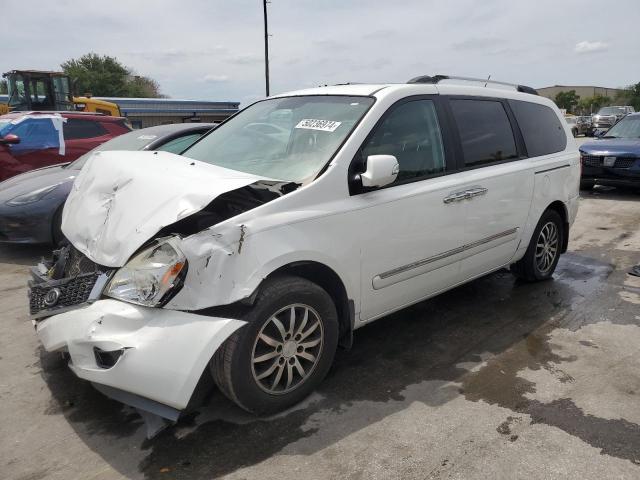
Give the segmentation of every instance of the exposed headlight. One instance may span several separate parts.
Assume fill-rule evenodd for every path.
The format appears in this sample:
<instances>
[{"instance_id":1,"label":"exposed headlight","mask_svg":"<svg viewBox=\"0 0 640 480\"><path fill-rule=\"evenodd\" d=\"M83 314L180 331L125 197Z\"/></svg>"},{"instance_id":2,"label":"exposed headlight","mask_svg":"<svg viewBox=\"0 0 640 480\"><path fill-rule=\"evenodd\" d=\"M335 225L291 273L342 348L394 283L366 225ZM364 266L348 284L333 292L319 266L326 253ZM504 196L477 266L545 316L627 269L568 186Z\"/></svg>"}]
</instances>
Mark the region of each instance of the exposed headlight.
<instances>
[{"instance_id":1,"label":"exposed headlight","mask_svg":"<svg viewBox=\"0 0 640 480\"><path fill-rule=\"evenodd\" d=\"M56 189L60 184L57 184L45 187L44 187L22 195L17 196L6 202L9 206L19 206L37 202L43 198L49 193Z\"/></svg>"},{"instance_id":2,"label":"exposed headlight","mask_svg":"<svg viewBox=\"0 0 640 480\"><path fill-rule=\"evenodd\" d=\"M106 288L105 295L117 299L136 304L147 306L162 306L174 294L181 285L187 270L187 262L185 257L178 247L176 237L170 237L158 240L155 244L136 255L124 266L118 270Z\"/></svg>"}]
</instances>

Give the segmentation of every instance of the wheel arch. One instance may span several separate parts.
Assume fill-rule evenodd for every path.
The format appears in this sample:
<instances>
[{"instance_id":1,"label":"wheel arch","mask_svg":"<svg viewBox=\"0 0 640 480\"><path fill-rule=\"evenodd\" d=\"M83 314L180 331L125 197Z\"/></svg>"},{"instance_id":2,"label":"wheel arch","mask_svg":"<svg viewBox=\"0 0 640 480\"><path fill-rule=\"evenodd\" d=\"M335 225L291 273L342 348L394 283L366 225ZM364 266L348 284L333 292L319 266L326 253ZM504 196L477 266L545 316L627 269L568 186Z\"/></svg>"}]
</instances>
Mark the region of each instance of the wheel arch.
<instances>
[{"instance_id":1,"label":"wheel arch","mask_svg":"<svg viewBox=\"0 0 640 480\"><path fill-rule=\"evenodd\" d=\"M352 344L352 338L355 320L355 305L353 299L350 299L343 281L337 273L330 267L322 263L315 261L294 261L278 268L268 275L262 282L252 297L253 298L267 279L271 278L276 275L286 274L300 277L310 281L318 285L326 291L332 299L337 310L339 323L339 346L346 348L350 348Z\"/></svg>"}]
</instances>

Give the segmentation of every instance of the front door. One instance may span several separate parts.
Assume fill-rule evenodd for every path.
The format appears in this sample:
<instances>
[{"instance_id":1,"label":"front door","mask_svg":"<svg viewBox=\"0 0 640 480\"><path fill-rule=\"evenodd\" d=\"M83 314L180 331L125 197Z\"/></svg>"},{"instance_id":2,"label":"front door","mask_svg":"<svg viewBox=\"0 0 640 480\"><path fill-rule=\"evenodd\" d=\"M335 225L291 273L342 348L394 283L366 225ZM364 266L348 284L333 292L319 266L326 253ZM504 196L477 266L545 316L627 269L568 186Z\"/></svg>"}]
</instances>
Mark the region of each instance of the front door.
<instances>
[{"instance_id":1,"label":"front door","mask_svg":"<svg viewBox=\"0 0 640 480\"><path fill-rule=\"evenodd\" d=\"M361 256L361 321L368 321L433 294L458 282L461 253L464 237L465 203L444 200L459 189L458 176L454 173L450 153L440 128L442 118L438 98L420 98L402 102L393 106L381 120L361 149L356 161L365 164L368 155L384 154L395 155L400 167L398 177L393 184L373 191L357 192L350 199L355 212L354 218L360 234Z\"/></svg>"}]
</instances>

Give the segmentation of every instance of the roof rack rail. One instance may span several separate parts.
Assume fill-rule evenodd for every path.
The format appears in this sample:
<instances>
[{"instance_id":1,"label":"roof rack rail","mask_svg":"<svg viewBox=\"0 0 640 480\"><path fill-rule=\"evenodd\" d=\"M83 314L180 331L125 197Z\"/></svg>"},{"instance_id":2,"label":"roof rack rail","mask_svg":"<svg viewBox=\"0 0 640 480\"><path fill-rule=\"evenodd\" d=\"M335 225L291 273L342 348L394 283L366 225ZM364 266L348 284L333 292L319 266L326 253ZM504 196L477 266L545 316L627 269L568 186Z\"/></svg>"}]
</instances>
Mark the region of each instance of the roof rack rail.
<instances>
[{"instance_id":1,"label":"roof rack rail","mask_svg":"<svg viewBox=\"0 0 640 480\"><path fill-rule=\"evenodd\" d=\"M477 82L482 82L486 84L488 83L508 86L515 87L518 92L526 93L536 95L538 95L537 91L531 87L515 84L487 79L468 77L441 75L428 76L427 74L410 79L407 83L415 83L436 84L443 80L457 80Z\"/></svg>"}]
</instances>

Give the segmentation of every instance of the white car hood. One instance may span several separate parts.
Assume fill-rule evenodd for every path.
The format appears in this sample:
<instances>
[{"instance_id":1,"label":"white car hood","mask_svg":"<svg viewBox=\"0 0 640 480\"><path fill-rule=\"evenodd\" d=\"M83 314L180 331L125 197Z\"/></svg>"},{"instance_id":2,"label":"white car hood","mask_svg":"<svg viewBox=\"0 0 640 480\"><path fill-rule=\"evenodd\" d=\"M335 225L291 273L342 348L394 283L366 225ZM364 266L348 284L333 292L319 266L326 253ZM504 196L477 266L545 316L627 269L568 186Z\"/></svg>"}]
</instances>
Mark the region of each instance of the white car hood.
<instances>
[{"instance_id":1,"label":"white car hood","mask_svg":"<svg viewBox=\"0 0 640 480\"><path fill-rule=\"evenodd\" d=\"M93 154L76 178L71 192L65 204L62 217L62 231L72 244L93 261L104 266L117 267L124 265L134 252L162 228L199 211L220 195L263 179L254 175L227 169L166 152L146 152L104 151Z\"/></svg>"}]
</instances>

